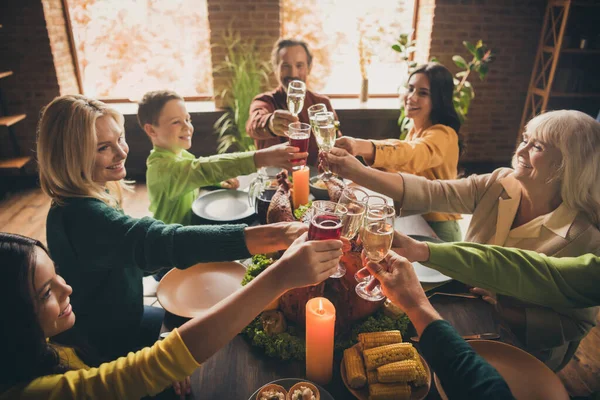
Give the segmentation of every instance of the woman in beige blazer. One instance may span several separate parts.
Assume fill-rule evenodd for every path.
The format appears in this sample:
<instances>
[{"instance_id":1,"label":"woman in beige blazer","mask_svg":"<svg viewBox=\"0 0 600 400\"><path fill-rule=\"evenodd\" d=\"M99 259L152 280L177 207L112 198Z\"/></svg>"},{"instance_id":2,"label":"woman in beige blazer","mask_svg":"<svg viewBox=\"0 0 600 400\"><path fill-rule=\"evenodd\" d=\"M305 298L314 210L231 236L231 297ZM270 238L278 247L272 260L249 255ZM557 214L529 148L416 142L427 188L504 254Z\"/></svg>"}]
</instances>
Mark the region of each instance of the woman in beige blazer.
<instances>
[{"instance_id":1,"label":"woman in beige blazer","mask_svg":"<svg viewBox=\"0 0 600 400\"><path fill-rule=\"evenodd\" d=\"M531 119L513 158L513 169L502 168L486 175L474 175L464 179L431 181L414 175L389 173L366 167L342 149L335 149L327 156L331 169L361 185L392 197L403 215L419 214L433 211L473 215L464 240L473 242L534 250L549 256L571 257L589 253L600 254L600 123L579 111L561 110L546 113ZM551 309L522 303L515 299L499 296L497 308L513 331L529 351L556 370L562 368L574 353L580 341L595 324L597 309Z\"/></svg>"}]
</instances>

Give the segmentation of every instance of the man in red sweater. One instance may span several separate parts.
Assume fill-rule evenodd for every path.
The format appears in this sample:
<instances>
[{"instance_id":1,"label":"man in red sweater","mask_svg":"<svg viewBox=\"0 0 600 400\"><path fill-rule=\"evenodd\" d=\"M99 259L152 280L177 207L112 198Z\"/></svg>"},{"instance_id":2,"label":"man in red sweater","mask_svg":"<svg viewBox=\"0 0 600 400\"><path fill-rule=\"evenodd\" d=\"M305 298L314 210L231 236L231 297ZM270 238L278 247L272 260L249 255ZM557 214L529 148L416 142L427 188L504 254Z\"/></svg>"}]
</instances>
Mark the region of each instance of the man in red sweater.
<instances>
[{"instance_id":1,"label":"man in red sweater","mask_svg":"<svg viewBox=\"0 0 600 400\"><path fill-rule=\"evenodd\" d=\"M250 105L249 118L246 125L246 130L249 136L253 138L258 150L287 141L288 124L299 121L309 124L309 119L307 109L314 104L321 103L325 104L328 110L335 113L328 98L307 90L303 108L298 117L293 116L287 109L287 90L289 83L293 80L300 80L306 83L311 69L313 58L307 44L303 41L284 39L280 39L275 45L272 52L272 62L279 84L276 90L263 93L255 97ZM314 136L311 135L309 146L309 155L307 163L314 166L318 165L318 148Z\"/></svg>"}]
</instances>

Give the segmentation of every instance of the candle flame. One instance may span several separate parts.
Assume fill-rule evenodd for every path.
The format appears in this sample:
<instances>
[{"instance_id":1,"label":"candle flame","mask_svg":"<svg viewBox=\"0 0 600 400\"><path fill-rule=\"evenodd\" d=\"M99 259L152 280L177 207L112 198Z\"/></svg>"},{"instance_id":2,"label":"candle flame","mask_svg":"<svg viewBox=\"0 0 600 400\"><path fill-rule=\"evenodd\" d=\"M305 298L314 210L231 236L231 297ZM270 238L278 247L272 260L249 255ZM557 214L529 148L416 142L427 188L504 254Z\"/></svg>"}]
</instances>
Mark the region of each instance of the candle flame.
<instances>
[{"instance_id":1,"label":"candle flame","mask_svg":"<svg viewBox=\"0 0 600 400\"><path fill-rule=\"evenodd\" d=\"M324 316L325 312L323 305L322 299L319 299L319 306L317 310L317 313Z\"/></svg>"}]
</instances>

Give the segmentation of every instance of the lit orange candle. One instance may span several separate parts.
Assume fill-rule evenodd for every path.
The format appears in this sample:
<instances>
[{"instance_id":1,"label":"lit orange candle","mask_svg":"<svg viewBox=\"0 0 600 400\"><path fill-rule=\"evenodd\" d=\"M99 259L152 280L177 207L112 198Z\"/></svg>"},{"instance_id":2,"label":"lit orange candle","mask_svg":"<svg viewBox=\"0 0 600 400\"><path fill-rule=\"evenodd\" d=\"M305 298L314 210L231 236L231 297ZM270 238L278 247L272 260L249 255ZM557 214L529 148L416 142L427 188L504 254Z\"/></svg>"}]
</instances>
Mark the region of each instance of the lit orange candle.
<instances>
[{"instance_id":1,"label":"lit orange candle","mask_svg":"<svg viewBox=\"0 0 600 400\"><path fill-rule=\"evenodd\" d=\"M298 170L293 171L292 175L293 181L293 201L295 209L302 205L308 204L309 198L309 168L306 166Z\"/></svg>"},{"instance_id":2,"label":"lit orange candle","mask_svg":"<svg viewBox=\"0 0 600 400\"><path fill-rule=\"evenodd\" d=\"M306 375L307 379L323 385L329 383L332 377L334 341L335 311L334 305L326 298L318 297L309 300L306 305Z\"/></svg>"}]
</instances>

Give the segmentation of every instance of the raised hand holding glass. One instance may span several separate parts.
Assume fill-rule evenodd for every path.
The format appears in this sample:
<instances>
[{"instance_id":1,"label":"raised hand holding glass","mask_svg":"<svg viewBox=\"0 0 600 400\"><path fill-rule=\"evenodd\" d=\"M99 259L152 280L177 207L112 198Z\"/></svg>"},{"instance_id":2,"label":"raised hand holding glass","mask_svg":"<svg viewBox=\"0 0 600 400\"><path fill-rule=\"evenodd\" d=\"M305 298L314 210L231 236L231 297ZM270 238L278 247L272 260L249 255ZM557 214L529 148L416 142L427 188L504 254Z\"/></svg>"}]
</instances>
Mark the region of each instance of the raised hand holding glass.
<instances>
[{"instance_id":1,"label":"raised hand holding glass","mask_svg":"<svg viewBox=\"0 0 600 400\"><path fill-rule=\"evenodd\" d=\"M363 229L361 233L361 239L367 259L367 261L378 262L384 259L391 248L394 234L394 227L395 211L393 207L386 205L375 204L367 206L367 211L364 220ZM357 294L362 298L369 301L379 301L385 298L379 285L375 286L370 292L367 288L373 279L373 276L363 279L355 275L356 280L359 281L355 289Z\"/></svg>"}]
</instances>

